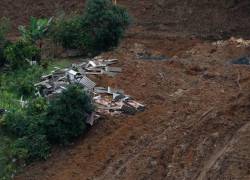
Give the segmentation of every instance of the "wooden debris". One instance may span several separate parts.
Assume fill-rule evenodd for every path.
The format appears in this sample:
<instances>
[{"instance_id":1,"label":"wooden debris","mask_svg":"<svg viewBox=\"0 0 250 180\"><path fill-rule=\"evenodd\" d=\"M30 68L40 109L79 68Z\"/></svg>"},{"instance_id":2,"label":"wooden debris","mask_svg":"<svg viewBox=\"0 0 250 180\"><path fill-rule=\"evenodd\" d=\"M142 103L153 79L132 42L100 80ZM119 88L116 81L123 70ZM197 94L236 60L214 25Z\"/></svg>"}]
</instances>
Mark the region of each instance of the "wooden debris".
<instances>
[{"instance_id":1,"label":"wooden debris","mask_svg":"<svg viewBox=\"0 0 250 180\"><path fill-rule=\"evenodd\" d=\"M101 94L108 93L108 90L106 88L102 87L95 87L94 89L94 93L97 94Z\"/></svg>"},{"instance_id":2,"label":"wooden debris","mask_svg":"<svg viewBox=\"0 0 250 180\"><path fill-rule=\"evenodd\" d=\"M113 77L117 75L117 73L113 72L109 72L105 71L102 73L110 77Z\"/></svg>"},{"instance_id":3,"label":"wooden debris","mask_svg":"<svg viewBox=\"0 0 250 180\"><path fill-rule=\"evenodd\" d=\"M124 94L124 91L119 89L114 89L110 87L105 88L103 87L96 87L96 83L87 77L87 75L103 75L114 76L118 73L122 72L122 68L118 67L111 67L110 65L117 63L118 59L108 59L106 60L101 57L96 57L92 59L89 59L85 62L78 64L72 64L71 68L67 69L63 69L57 68L49 74L41 77L41 82L34 84L37 90L36 95L46 97L50 100L55 95L62 93L62 91L66 89L68 84L79 84L85 88L85 89L92 97L93 102L95 103L97 108L96 112L89 115L86 121L86 123L92 126L95 120L99 118L102 115L120 115L121 113L133 115L137 112L144 111L145 106L140 103L135 101L129 96Z\"/></svg>"},{"instance_id":4,"label":"wooden debris","mask_svg":"<svg viewBox=\"0 0 250 180\"><path fill-rule=\"evenodd\" d=\"M105 66L105 71L108 72L122 72L122 69L118 67L111 67L107 66L106 68Z\"/></svg>"},{"instance_id":5,"label":"wooden debris","mask_svg":"<svg viewBox=\"0 0 250 180\"><path fill-rule=\"evenodd\" d=\"M92 126L93 126L96 118L95 119L96 114L94 113L95 112L91 113L88 117L86 121L86 123Z\"/></svg>"}]
</instances>

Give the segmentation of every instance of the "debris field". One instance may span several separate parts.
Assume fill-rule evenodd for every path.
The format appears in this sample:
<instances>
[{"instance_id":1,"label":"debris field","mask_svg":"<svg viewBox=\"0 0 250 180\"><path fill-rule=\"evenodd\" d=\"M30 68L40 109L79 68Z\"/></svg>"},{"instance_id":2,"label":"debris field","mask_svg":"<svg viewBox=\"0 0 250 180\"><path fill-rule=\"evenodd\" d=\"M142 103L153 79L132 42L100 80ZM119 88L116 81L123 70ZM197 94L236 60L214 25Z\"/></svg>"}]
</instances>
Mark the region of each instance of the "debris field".
<instances>
[{"instance_id":1,"label":"debris field","mask_svg":"<svg viewBox=\"0 0 250 180\"><path fill-rule=\"evenodd\" d=\"M87 122L88 124L93 125L95 120L99 118L101 114L102 115L115 115L126 114L133 115L137 112L141 112L145 110L145 106L142 104L134 100L131 96L124 94L124 90L114 89L108 86L109 87L97 87L95 82L88 78L88 75L106 75L110 77L114 77L117 74L122 72L122 68L118 67L110 66L117 63L118 59L104 59L101 57L96 57L92 59L86 59L82 62L78 64L72 64L71 68L60 69L56 67L50 74L41 77L41 82L34 84L37 90L36 95L45 97L50 99L59 94L66 89L69 84L78 84L82 86L91 96L96 106L96 111L92 116L91 114Z\"/></svg>"}]
</instances>

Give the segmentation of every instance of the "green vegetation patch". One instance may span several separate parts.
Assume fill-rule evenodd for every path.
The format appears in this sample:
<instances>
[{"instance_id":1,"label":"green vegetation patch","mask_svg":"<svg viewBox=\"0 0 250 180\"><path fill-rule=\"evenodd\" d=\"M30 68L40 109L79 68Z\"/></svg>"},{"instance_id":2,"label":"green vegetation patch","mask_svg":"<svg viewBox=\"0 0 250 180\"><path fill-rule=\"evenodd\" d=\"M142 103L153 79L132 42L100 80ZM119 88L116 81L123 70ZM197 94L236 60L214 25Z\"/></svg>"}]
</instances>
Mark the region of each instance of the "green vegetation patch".
<instances>
[{"instance_id":1,"label":"green vegetation patch","mask_svg":"<svg viewBox=\"0 0 250 180\"><path fill-rule=\"evenodd\" d=\"M86 6L84 13L76 16L56 19L52 25L50 35L54 40L56 42L61 44L65 48L72 49L76 49L80 50L83 54L87 55L91 54L92 55L105 51L109 50L117 46L121 39L124 35L125 31L131 22L131 18L128 13L125 9L119 6L113 4L111 0L88 0Z\"/></svg>"}]
</instances>

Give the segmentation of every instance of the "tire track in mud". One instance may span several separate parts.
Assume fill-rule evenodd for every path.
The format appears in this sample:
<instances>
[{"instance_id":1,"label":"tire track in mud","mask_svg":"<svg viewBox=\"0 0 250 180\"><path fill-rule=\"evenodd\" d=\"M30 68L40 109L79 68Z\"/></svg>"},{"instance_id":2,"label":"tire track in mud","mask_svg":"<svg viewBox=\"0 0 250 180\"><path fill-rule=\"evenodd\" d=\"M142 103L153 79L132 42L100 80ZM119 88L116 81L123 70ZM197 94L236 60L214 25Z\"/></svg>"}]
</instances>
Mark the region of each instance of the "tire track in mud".
<instances>
[{"instance_id":1,"label":"tire track in mud","mask_svg":"<svg viewBox=\"0 0 250 180\"><path fill-rule=\"evenodd\" d=\"M154 148L154 144L157 144L157 141L162 141L162 139L166 140L167 142L166 135L168 133L169 129L166 129L162 131L162 132L155 136L154 134L149 134L142 136L137 144L135 144L135 147L137 148L130 148L135 150L134 151L134 152L129 154L125 154L124 156L117 159L116 160L116 161L111 164L108 165L108 166L101 176L93 178L96 180L115 179L119 178L119 176L121 176L123 171L128 167L130 167L130 164L134 162L139 157L143 155L143 151L144 152L151 148ZM121 163L117 169L116 167L118 162L122 162L122 165Z\"/></svg>"},{"instance_id":2,"label":"tire track in mud","mask_svg":"<svg viewBox=\"0 0 250 180\"><path fill-rule=\"evenodd\" d=\"M250 122L248 122L240 128L230 140L219 150L215 152L205 164L200 173L198 177L197 176L197 180L204 180L208 179L206 177L207 174L212 168L216 163L217 162L218 162L221 157L226 154L239 139L240 137L239 135L247 130L250 126Z\"/></svg>"}]
</instances>

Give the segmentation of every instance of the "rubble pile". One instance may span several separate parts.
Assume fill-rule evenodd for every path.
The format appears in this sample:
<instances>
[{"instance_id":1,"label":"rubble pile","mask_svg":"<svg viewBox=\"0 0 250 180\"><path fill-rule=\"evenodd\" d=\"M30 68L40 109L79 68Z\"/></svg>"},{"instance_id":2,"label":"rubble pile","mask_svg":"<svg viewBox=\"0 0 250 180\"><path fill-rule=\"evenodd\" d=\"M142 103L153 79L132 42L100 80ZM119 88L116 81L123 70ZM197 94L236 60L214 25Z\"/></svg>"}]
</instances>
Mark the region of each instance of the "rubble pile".
<instances>
[{"instance_id":1,"label":"rubble pile","mask_svg":"<svg viewBox=\"0 0 250 180\"><path fill-rule=\"evenodd\" d=\"M230 39L226 40L221 40L211 43L215 46L222 46L220 47L226 46L232 44L236 44L236 47L249 47L250 45L250 40L247 40L240 38L231 37Z\"/></svg>"},{"instance_id":2,"label":"rubble pile","mask_svg":"<svg viewBox=\"0 0 250 180\"><path fill-rule=\"evenodd\" d=\"M92 59L88 59L83 62L79 64L72 64L71 68L67 68L63 69L57 68L49 74L41 77L41 82L34 84L37 90L36 95L45 97L49 99L65 90L69 84L78 84L82 86L91 96L97 108L96 112L91 115L88 119L87 122L92 125L95 119L100 117L100 115L118 115L123 113L132 115L137 112L144 111L145 107L143 104L139 103L134 100L129 96L124 94L123 90L116 90L109 87L96 87L96 83L87 77L89 75L107 75L112 77L123 71L120 67L114 67L110 65L117 63L118 59L104 59L101 57L96 57Z\"/></svg>"},{"instance_id":3,"label":"rubble pile","mask_svg":"<svg viewBox=\"0 0 250 180\"><path fill-rule=\"evenodd\" d=\"M113 59L105 60L100 57L96 57L93 59L88 59L83 62L84 63L78 64L72 64L72 67L63 69L57 68L49 74L41 77L41 82L35 84L35 86L37 90L37 95L46 96L44 97L49 97L62 92L66 87L66 86L70 84L75 83L82 85L87 91L93 92L94 88L97 84L91 80L86 76L89 75L100 75L104 74L110 76L114 76L122 71L122 69L118 67L111 67L110 65L117 63L117 59Z\"/></svg>"},{"instance_id":4,"label":"rubble pile","mask_svg":"<svg viewBox=\"0 0 250 180\"><path fill-rule=\"evenodd\" d=\"M139 112L144 111L145 107L145 106L140 103L139 103L134 100L129 96L124 94L122 90L118 90L112 89L109 86L107 89L100 87L96 87L94 90L94 95L93 99L97 107L97 112L101 114L106 114L117 115L123 113L133 115L137 112Z\"/></svg>"}]
</instances>

